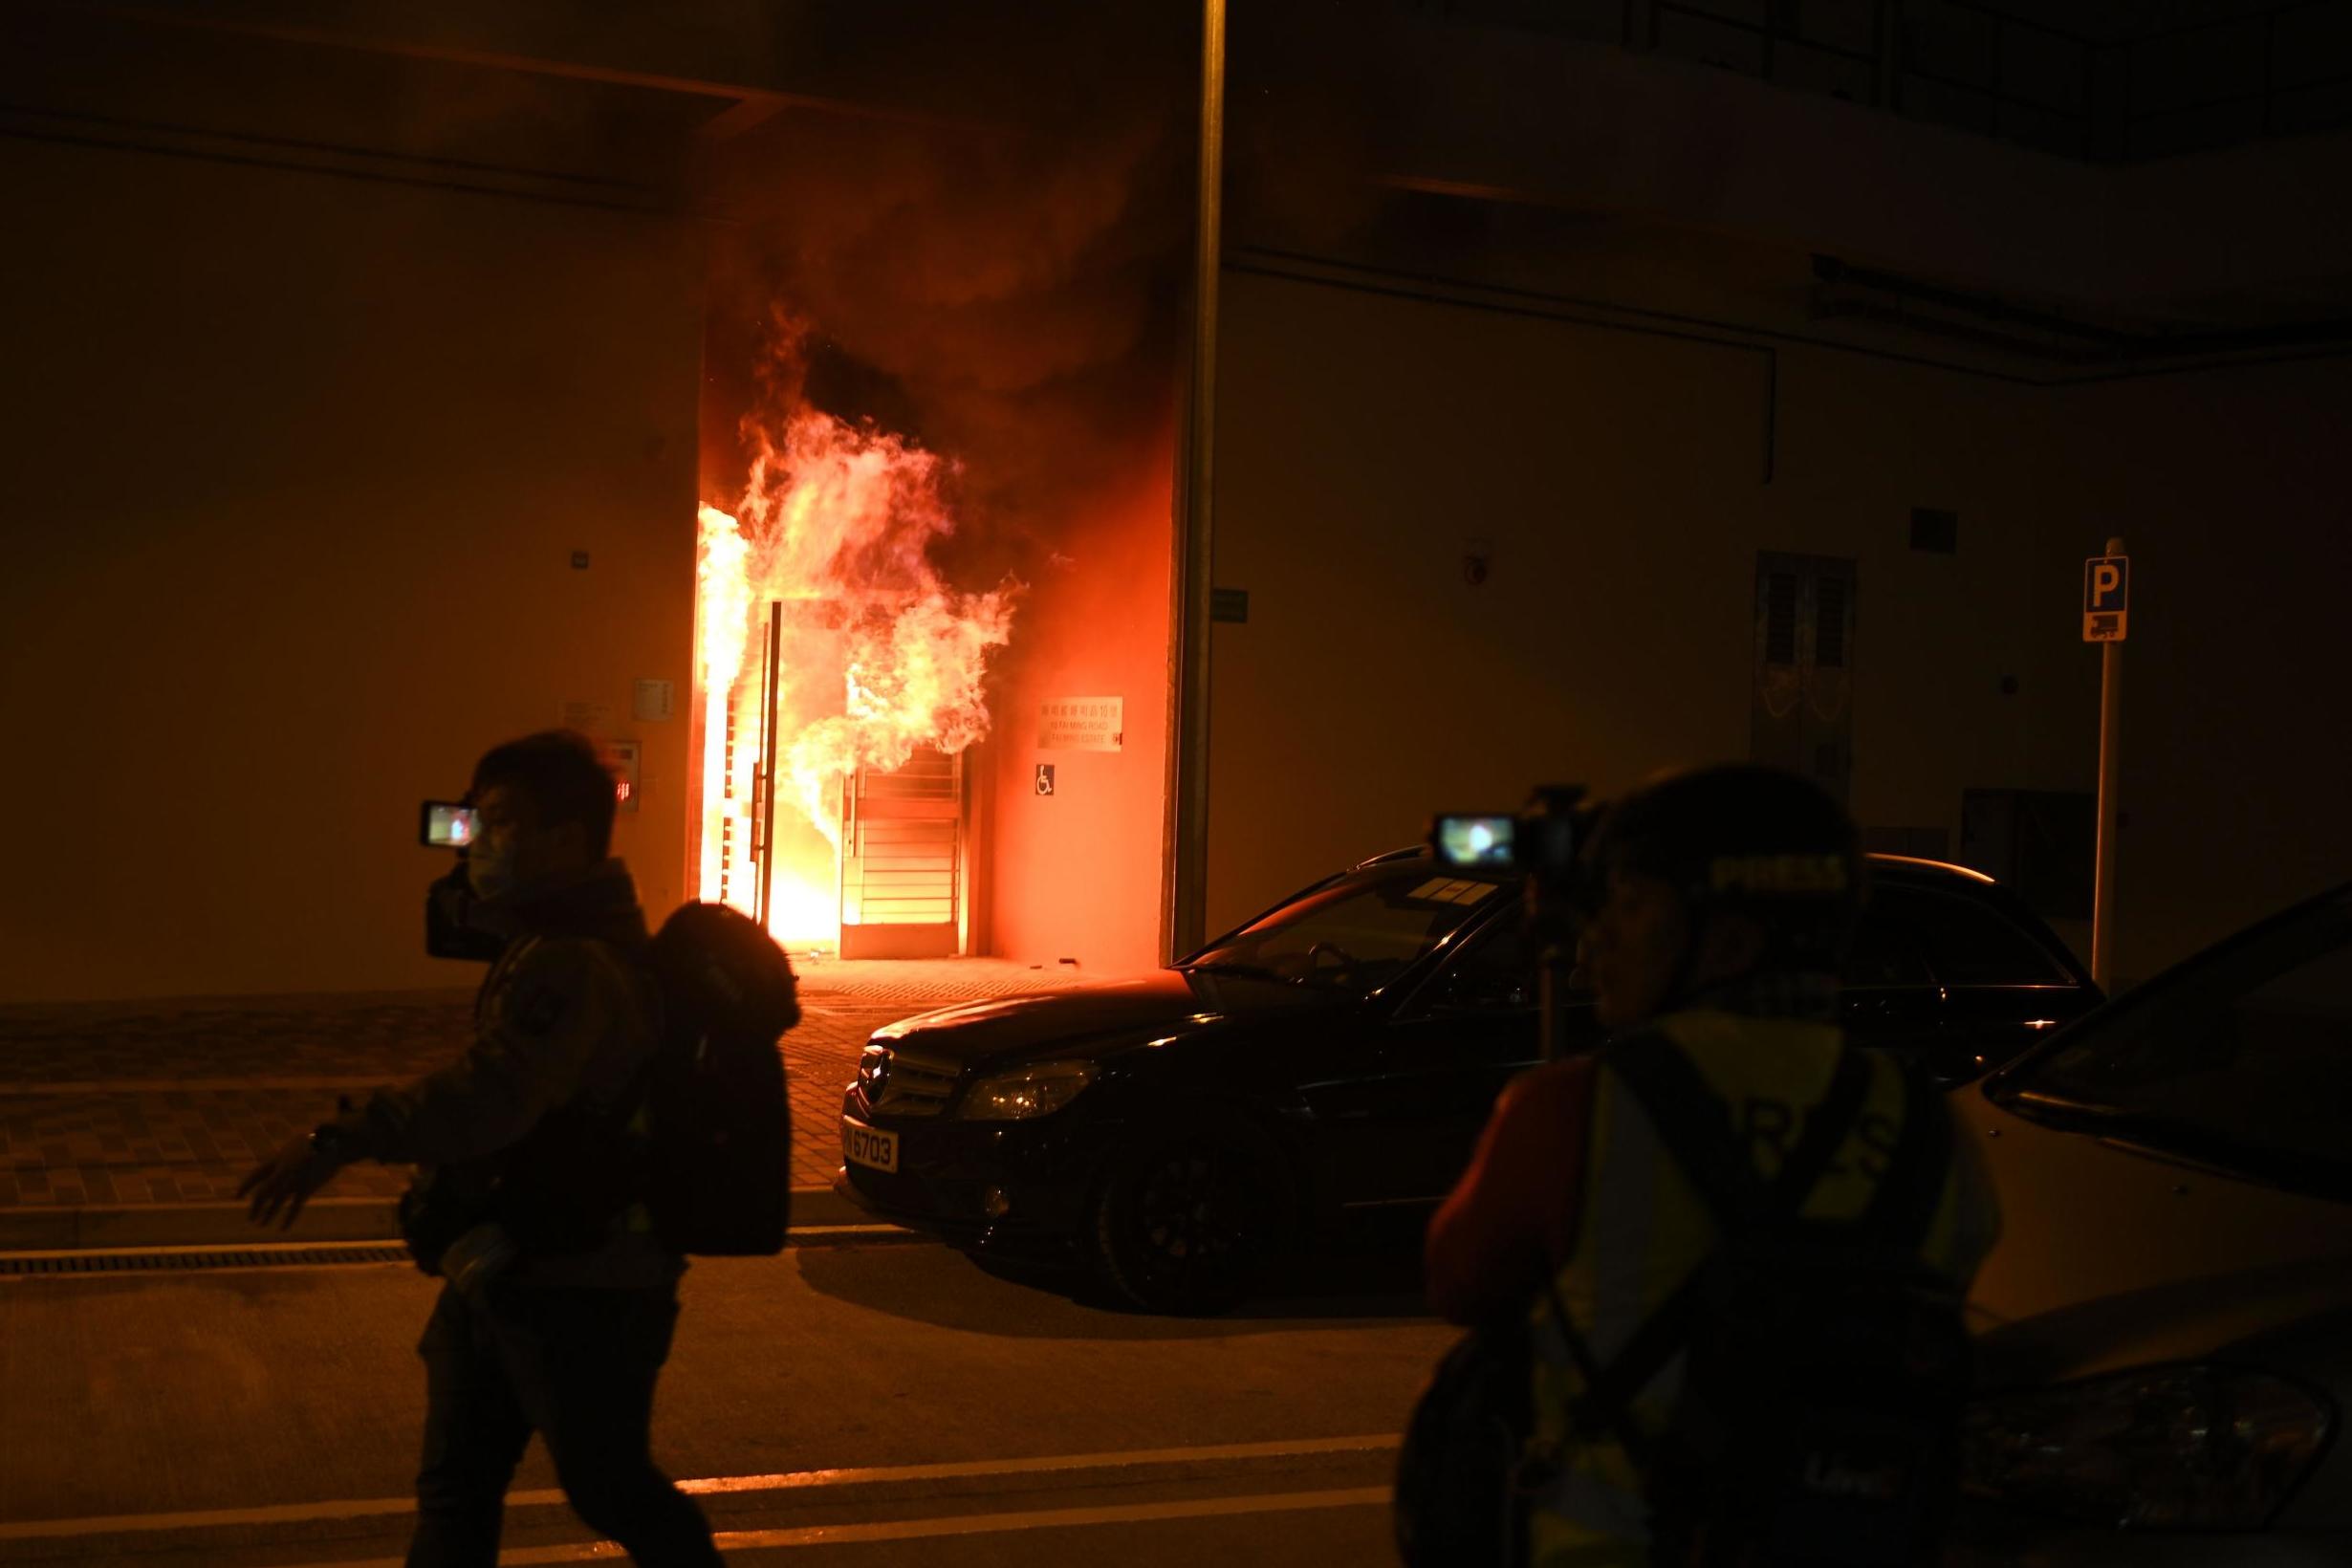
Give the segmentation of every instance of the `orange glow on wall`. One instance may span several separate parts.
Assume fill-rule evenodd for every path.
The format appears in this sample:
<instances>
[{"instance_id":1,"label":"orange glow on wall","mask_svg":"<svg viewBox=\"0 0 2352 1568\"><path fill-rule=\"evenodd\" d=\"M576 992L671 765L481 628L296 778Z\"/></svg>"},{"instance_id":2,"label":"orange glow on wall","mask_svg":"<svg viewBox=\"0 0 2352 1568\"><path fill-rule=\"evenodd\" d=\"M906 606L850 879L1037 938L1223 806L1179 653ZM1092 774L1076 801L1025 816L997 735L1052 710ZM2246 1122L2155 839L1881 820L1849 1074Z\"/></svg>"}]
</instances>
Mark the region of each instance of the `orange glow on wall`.
<instances>
[{"instance_id":1,"label":"orange glow on wall","mask_svg":"<svg viewBox=\"0 0 2352 1568\"><path fill-rule=\"evenodd\" d=\"M1173 454L1173 428L1163 421L1103 483L1072 498L1055 563L1039 574L1024 603L1021 642L1007 662L999 738L991 747L995 782L990 875L992 951L1046 965L1076 957L1081 973L1096 977L1147 969L1159 963L1166 766ZM1123 698L1123 741L1118 751L1046 749L1039 716L1043 704L1096 693ZM1044 762L1057 769L1055 794L1037 794L1034 773Z\"/></svg>"}]
</instances>

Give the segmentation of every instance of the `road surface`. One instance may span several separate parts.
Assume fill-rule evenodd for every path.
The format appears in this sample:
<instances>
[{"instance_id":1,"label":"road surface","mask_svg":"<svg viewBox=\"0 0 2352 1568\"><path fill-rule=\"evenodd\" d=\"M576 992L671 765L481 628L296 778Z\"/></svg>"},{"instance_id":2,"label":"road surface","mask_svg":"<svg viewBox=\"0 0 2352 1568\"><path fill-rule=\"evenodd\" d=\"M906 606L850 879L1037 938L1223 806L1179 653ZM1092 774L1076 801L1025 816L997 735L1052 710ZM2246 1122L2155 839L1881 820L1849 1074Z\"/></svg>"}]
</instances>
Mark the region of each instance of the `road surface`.
<instances>
[{"instance_id":1,"label":"road surface","mask_svg":"<svg viewBox=\"0 0 2352 1568\"><path fill-rule=\"evenodd\" d=\"M656 1421L656 1455L698 1492L732 1562L821 1565L1069 1563L1377 1563L1390 1560L1386 1492L1405 1413L1452 1332L1422 1315L1408 1271L1361 1258L1305 1264L1278 1294L1221 1320L1141 1318L1072 1294L993 1276L946 1248L878 1232L793 1247L777 1259L700 1261L685 1281L683 1319ZM289 1564L396 1561L403 1550L424 1390L413 1346L438 1286L400 1262L0 1279L0 1562ZM611 1555L569 1515L536 1444L516 1481L505 1561L571 1563Z\"/></svg>"}]
</instances>

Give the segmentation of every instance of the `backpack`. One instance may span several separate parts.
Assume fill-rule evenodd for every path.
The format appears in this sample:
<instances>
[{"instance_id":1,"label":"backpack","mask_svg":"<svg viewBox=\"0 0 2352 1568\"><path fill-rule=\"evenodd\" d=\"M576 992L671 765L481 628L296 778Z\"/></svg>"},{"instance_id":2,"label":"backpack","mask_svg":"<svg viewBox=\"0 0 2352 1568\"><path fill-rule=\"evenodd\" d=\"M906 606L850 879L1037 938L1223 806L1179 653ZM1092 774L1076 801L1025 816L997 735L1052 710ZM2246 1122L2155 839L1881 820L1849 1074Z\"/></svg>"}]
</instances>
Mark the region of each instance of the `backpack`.
<instances>
[{"instance_id":1,"label":"backpack","mask_svg":"<svg viewBox=\"0 0 2352 1568\"><path fill-rule=\"evenodd\" d=\"M1553 1296L1552 1308L1587 1390L1569 1409L1571 1430L1587 1442L1614 1433L1640 1470L1651 1510L1654 1563L1885 1568L1929 1561L1959 1493L1958 1426L1970 1377L1970 1345L1955 1284L1919 1262L1919 1246L1939 1206L1952 1154L1951 1122L1932 1083L1906 1072L1904 1129L1870 1204L1854 1221L1808 1221L1798 1211L1856 1122L1871 1078L1868 1059L1849 1048L1777 1176L1768 1184L1755 1173L1724 1102L1679 1049L1655 1039L1603 1057L1640 1102L1715 1218L1720 1243L1603 1368ZM1630 1419L1632 1402L1679 1352L1688 1355L1663 1432L1644 1432Z\"/></svg>"},{"instance_id":2,"label":"backpack","mask_svg":"<svg viewBox=\"0 0 2352 1568\"><path fill-rule=\"evenodd\" d=\"M785 953L753 920L724 904L698 903L684 905L667 919L643 954L662 1002L662 1041L645 1072L643 1095L649 1136L642 1189L658 1236L676 1252L703 1256L767 1255L782 1251L789 1220L792 1154L785 1076L776 1042L800 1018L793 971Z\"/></svg>"},{"instance_id":3,"label":"backpack","mask_svg":"<svg viewBox=\"0 0 2352 1568\"><path fill-rule=\"evenodd\" d=\"M634 1203L645 1203L656 1235L672 1251L690 1255L769 1255L781 1251L789 1221L792 1154L785 1076L776 1042L799 1018L795 978L784 951L751 919L723 904L687 904L672 915L649 943L629 952L654 985L661 1023L657 1046L626 1091L606 1106L577 1099L552 1109L496 1162L478 1189L450 1180L446 1170L401 1201L402 1227L420 1269L437 1274L447 1244L484 1219L496 1219L525 1253L560 1257L593 1251L606 1243L614 1217ZM646 1114L643 1139L629 1132L641 1109Z\"/></svg>"}]
</instances>

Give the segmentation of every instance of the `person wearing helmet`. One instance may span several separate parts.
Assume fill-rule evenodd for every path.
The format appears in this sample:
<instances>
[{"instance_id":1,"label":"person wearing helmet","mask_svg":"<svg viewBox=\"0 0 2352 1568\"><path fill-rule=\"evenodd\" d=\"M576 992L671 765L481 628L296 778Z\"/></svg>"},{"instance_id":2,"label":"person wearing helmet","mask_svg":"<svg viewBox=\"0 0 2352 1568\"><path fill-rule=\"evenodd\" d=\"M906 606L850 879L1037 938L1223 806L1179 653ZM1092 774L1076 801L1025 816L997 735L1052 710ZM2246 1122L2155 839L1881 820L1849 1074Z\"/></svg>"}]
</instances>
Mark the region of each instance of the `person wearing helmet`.
<instances>
[{"instance_id":1,"label":"person wearing helmet","mask_svg":"<svg viewBox=\"0 0 2352 1568\"><path fill-rule=\"evenodd\" d=\"M1807 1398L1707 1390L1708 1302L1723 1296L1715 1259L1755 1251L1754 1236L1818 1234L1869 1243L1876 1274L1890 1252L1927 1281L1958 1339L1957 1300L1998 1231L1989 1180L1939 1096L1889 1057L1848 1050L1837 1022L1837 979L1862 900L1863 862L1848 814L1810 780L1758 765L1737 763L1655 776L1605 812L1581 861L1578 963L1610 1046L1526 1073L1500 1099L1470 1165L1431 1224L1425 1246L1430 1303L1455 1323L1526 1322L1533 1351L1533 1463L1522 1476L1525 1558L1539 1565L1797 1560L1732 1539L1779 1506L1751 1487L1746 1522L1727 1522L1720 1455L1693 1460L1682 1434L1690 1406L1715 1399L1713 1431L1735 1427L1742 1400ZM1838 1561L1919 1561L1924 1525L1890 1505L1848 1534L1883 1528L1892 1544ZM1867 1501L1878 1479L1825 1481ZM1817 1317L1799 1287L1783 1316ZM1768 1231L1749 1218L1770 1213L1798 1230ZM1814 1288L1850 1292L1831 1271ZM1906 1497L1936 1489L1903 1482ZM1770 1350L1745 1361L1778 1364Z\"/></svg>"}]
</instances>

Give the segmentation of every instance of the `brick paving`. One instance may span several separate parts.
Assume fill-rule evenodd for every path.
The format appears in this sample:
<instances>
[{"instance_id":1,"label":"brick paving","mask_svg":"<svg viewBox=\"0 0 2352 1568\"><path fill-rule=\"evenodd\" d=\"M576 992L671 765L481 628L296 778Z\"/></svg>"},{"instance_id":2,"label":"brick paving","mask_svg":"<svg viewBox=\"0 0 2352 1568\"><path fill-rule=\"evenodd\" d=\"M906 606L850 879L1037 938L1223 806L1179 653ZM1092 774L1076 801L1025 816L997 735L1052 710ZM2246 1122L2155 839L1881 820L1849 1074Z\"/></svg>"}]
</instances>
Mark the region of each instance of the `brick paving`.
<instances>
[{"instance_id":1,"label":"brick paving","mask_svg":"<svg viewBox=\"0 0 2352 1568\"><path fill-rule=\"evenodd\" d=\"M465 1048L470 992L426 991L338 996L266 997L0 1007L0 1211L225 1202L258 1157L333 1113L337 1096L428 1072ZM1078 979L1074 971L983 959L851 963L799 960L805 1017L782 1041L792 1108L795 1186L826 1187L838 1165L838 1102L867 1034L884 1022L952 1002L1060 988ZM362 1165L342 1172L330 1191L337 1197L394 1197L406 1183L406 1169Z\"/></svg>"}]
</instances>

